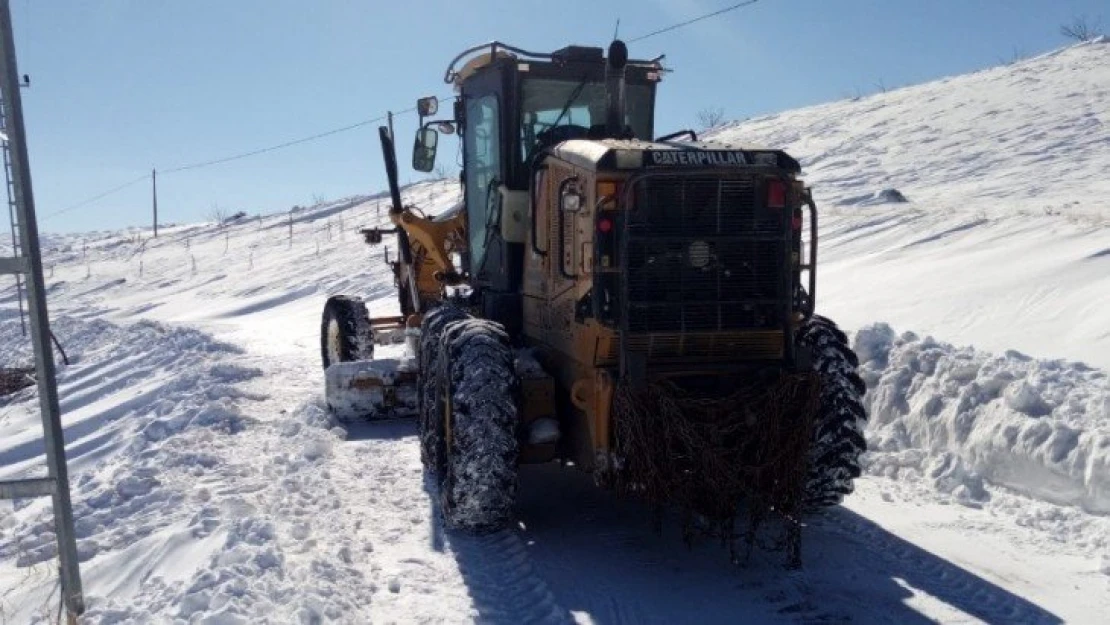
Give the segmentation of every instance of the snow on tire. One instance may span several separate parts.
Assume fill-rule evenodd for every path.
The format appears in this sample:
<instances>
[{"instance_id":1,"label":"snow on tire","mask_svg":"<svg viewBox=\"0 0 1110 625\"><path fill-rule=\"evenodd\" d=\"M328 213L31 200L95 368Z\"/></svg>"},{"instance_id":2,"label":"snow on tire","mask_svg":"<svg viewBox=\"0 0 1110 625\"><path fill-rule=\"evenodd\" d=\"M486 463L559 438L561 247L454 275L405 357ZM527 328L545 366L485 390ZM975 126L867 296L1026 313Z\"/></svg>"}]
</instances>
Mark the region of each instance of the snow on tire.
<instances>
[{"instance_id":1,"label":"snow on tire","mask_svg":"<svg viewBox=\"0 0 1110 625\"><path fill-rule=\"evenodd\" d=\"M321 337L321 354L324 369L337 362L347 362L372 358L374 345L371 324L367 308L361 298L340 295L330 297L326 302L322 316Z\"/></svg>"},{"instance_id":2,"label":"snow on tire","mask_svg":"<svg viewBox=\"0 0 1110 625\"><path fill-rule=\"evenodd\" d=\"M864 434L867 417L862 401L866 386L857 372L858 358L849 346L846 335L831 321L824 317L814 316L799 330L798 343L811 349L813 370L821 377L821 398L815 422L803 500L804 505L811 509L838 505L853 489L853 482L861 473L860 457L866 449Z\"/></svg>"},{"instance_id":3,"label":"snow on tire","mask_svg":"<svg viewBox=\"0 0 1110 625\"><path fill-rule=\"evenodd\" d=\"M439 432L435 407L438 372L438 362L440 341L445 328L450 323L470 317L462 310L452 305L444 305L425 313L422 323L419 352L418 405L418 430L421 447L421 457L424 467L433 473L439 472L436 463L436 449L439 442Z\"/></svg>"},{"instance_id":4,"label":"snow on tire","mask_svg":"<svg viewBox=\"0 0 1110 625\"><path fill-rule=\"evenodd\" d=\"M519 384L514 367L514 359L507 335L499 324L481 319L464 319L446 324L440 344L440 378L437 382L442 397L450 399L450 436L439 442L441 455L440 494L444 520L451 527L478 532L492 531L506 527L511 520L516 497L518 444L517 437Z\"/></svg>"}]
</instances>

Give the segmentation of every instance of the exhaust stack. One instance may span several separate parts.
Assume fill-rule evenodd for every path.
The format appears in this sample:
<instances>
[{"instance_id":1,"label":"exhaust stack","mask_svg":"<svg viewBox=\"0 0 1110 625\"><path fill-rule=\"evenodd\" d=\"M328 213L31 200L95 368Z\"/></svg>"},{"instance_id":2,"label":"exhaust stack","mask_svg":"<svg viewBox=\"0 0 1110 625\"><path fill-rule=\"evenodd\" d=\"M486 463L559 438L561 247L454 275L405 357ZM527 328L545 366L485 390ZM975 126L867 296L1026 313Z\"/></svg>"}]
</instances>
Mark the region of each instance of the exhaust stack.
<instances>
[{"instance_id":1,"label":"exhaust stack","mask_svg":"<svg viewBox=\"0 0 1110 625\"><path fill-rule=\"evenodd\" d=\"M606 74L606 136L613 138L621 138L625 136L625 70L628 59L628 52L626 44L618 39L609 44Z\"/></svg>"}]
</instances>

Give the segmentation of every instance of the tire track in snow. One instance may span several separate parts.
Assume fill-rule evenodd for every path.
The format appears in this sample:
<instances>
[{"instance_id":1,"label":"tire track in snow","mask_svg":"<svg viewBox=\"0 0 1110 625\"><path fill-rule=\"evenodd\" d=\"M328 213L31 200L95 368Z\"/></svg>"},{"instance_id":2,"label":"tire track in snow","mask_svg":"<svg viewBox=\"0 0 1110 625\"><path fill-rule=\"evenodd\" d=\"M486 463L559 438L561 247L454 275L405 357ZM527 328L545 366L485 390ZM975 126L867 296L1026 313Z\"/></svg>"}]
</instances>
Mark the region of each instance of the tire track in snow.
<instances>
[{"instance_id":1,"label":"tire track in snow","mask_svg":"<svg viewBox=\"0 0 1110 625\"><path fill-rule=\"evenodd\" d=\"M531 557L521 539L513 530L502 530L488 535L476 536L453 532L448 532L448 544L455 556L479 614L479 622L506 625L521 623L558 625L576 622L569 611L559 605L546 583L538 576L531 563Z\"/></svg>"},{"instance_id":2,"label":"tire track in snow","mask_svg":"<svg viewBox=\"0 0 1110 625\"><path fill-rule=\"evenodd\" d=\"M852 620L844 601L829 602L805 572L787 572L781 551L764 552L757 548L750 559L738 565L730 564L728 551L715 540L699 537L690 548L682 542L680 518L672 510L665 511L661 535L653 526L651 506L634 498L622 497L594 486L592 479L570 468L537 466L524 468L519 513L526 527L517 535L527 543L535 573L546 580L557 601L597 623L612 625L651 623L844 623Z\"/></svg>"}]
</instances>

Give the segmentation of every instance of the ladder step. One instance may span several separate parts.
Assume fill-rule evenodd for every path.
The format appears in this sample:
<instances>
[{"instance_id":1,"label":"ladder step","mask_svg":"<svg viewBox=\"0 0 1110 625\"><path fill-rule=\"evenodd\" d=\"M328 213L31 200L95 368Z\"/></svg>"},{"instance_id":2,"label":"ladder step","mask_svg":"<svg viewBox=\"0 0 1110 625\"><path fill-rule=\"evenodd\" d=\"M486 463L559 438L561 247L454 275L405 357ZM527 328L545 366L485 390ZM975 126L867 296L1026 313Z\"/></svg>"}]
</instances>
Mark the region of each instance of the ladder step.
<instances>
[{"instance_id":1,"label":"ladder step","mask_svg":"<svg viewBox=\"0 0 1110 625\"><path fill-rule=\"evenodd\" d=\"M53 495L56 490L56 481L52 478L35 478L28 479L0 482L0 500L22 498L49 496Z\"/></svg>"},{"instance_id":2,"label":"ladder step","mask_svg":"<svg viewBox=\"0 0 1110 625\"><path fill-rule=\"evenodd\" d=\"M26 258L20 257L0 257L0 275L9 274L20 274L29 272L29 264Z\"/></svg>"}]
</instances>

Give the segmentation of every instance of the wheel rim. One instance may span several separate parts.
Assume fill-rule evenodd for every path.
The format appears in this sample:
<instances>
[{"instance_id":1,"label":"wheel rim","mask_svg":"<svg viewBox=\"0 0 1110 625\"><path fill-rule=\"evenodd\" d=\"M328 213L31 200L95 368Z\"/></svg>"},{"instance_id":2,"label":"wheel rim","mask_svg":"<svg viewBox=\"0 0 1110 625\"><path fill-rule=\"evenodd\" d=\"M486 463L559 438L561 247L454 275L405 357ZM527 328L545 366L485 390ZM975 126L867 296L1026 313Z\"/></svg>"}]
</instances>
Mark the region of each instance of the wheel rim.
<instances>
[{"instance_id":1,"label":"wheel rim","mask_svg":"<svg viewBox=\"0 0 1110 625\"><path fill-rule=\"evenodd\" d=\"M341 345L341 329L337 319L333 318L329 320L327 328L327 349L328 365L343 361Z\"/></svg>"}]
</instances>

